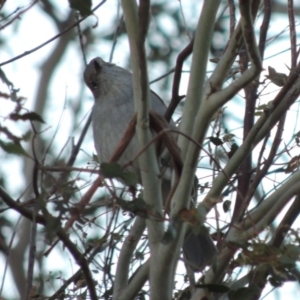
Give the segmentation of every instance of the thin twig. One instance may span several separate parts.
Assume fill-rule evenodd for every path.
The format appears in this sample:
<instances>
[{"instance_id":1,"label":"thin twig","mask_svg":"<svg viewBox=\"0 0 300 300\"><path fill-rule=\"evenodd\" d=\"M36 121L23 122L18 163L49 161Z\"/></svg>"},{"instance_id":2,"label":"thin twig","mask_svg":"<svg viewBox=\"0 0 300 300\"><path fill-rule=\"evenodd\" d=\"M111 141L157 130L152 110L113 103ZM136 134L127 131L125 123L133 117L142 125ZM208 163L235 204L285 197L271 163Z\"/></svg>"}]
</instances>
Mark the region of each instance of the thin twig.
<instances>
[{"instance_id":1,"label":"thin twig","mask_svg":"<svg viewBox=\"0 0 300 300\"><path fill-rule=\"evenodd\" d=\"M54 230L57 235L64 245L69 251L75 260L81 268L85 278L90 295L91 299L96 300L98 299L95 288L95 285L86 259L73 243L72 243L64 229L59 226L60 221L50 215L44 207L44 215L36 214L35 218L37 223L44 225L45 227L50 226L54 226L51 224L56 224L55 230ZM33 218L33 214L32 210L26 208L13 199L0 187L0 196L5 203L10 207L18 212L23 216L30 220L34 219Z\"/></svg>"},{"instance_id":2,"label":"thin twig","mask_svg":"<svg viewBox=\"0 0 300 300\"><path fill-rule=\"evenodd\" d=\"M183 64L186 58L191 54L193 49L194 39L192 39L190 43L184 48L178 56L176 62L175 70L172 88L172 96L171 101L164 115L165 119L169 122L170 121L172 116L180 101L181 101L183 97L179 95L180 82L181 78Z\"/></svg>"},{"instance_id":3,"label":"thin twig","mask_svg":"<svg viewBox=\"0 0 300 300\"><path fill-rule=\"evenodd\" d=\"M34 268L36 252L36 243L37 227L36 216L39 210L39 201L41 201L40 196L38 185L38 175L39 171L36 166L40 164L39 163L35 149L34 145L37 134L34 124L31 121L31 125L34 133L34 137L32 139L32 152L34 159L34 163L32 183L33 189L35 195L35 199L33 208L31 224L30 241L29 245L28 264L27 276L26 285L26 294L25 300L29 300L32 287L34 272Z\"/></svg>"},{"instance_id":4,"label":"thin twig","mask_svg":"<svg viewBox=\"0 0 300 300\"><path fill-rule=\"evenodd\" d=\"M70 30L75 27L89 16L85 16L80 19L72 24L71 26L67 27L67 28L45 42L34 48L30 50L28 50L21 54L13 58L8 60L1 63L0 62L0 67L4 65L8 64L21 58L25 56L29 55L42 48L48 44L55 40ZM92 12L94 12L106 2L106 0L102 0L93 10L92 8Z\"/></svg>"},{"instance_id":5,"label":"thin twig","mask_svg":"<svg viewBox=\"0 0 300 300\"><path fill-rule=\"evenodd\" d=\"M83 59L85 66L87 65L87 61L85 51L83 39L83 35L81 29L80 24L79 22L76 26L78 34L79 40L79 42L80 46ZM75 16L76 21L78 22L79 20L79 13L76 13Z\"/></svg>"},{"instance_id":6,"label":"thin twig","mask_svg":"<svg viewBox=\"0 0 300 300\"><path fill-rule=\"evenodd\" d=\"M256 46L252 19L255 15L252 11L250 2L240 1L240 8L242 16L241 22L245 44L245 49L248 53L242 52L241 57L241 63L242 73L245 73L248 68L248 55L251 59L251 63L259 69L261 66L260 54L257 46ZM251 153L244 159L241 165L239 171L241 174L238 179L238 188L239 194L237 194L232 219L232 224L238 220L243 214L247 205L245 201L245 196L248 190L252 165L252 158ZM245 85L244 90L245 90L246 102L244 117L243 136L243 140L245 141L254 124L255 106L257 98L257 94L256 92L258 85L252 82L248 85Z\"/></svg>"},{"instance_id":7,"label":"thin twig","mask_svg":"<svg viewBox=\"0 0 300 300\"><path fill-rule=\"evenodd\" d=\"M6 276L9 263L11 253L12 249L13 242L17 232L17 229L22 218L20 216L13 230L13 232L8 245L7 248L7 254L6 258L5 265L2 272L2 280L0 290L0 300L2 297L2 293ZM1 198L1 194L0 196Z\"/></svg>"},{"instance_id":8,"label":"thin twig","mask_svg":"<svg viewBox=\"0 0 300 300\"><path fill-rule=\"evenodd\" d=\"M286 114L285 114L280 121L278 125L277 130L268 158L264 161L264 165L262 169L258 171L251 184L249 188L248 192L246 196L246 202L249 203L261 181L267 173L274 160L274 158L276 154L280 144L282 140L282 136L284 129ZM256 168L259 169L259 163Z\"/></svg>"},{"instance_id":9,"label":"thin twig","mask_svg":"<svg viewBox=\"0 0 300 300\"><path fill-rule=\"evenodd\" d=\"M109 62L111 63L112 61L115 48L117 42L117 38L120 32L123 21L123 14L122 17L121 17L115 30L113 39L112 43L112 47L110 53ZM117 17L118 19L120 8L120 2L118 2L118 6Z\"/></svg>"},{"instance_id":10,"label":"thin twig","mask_svg":"<svg viewBox=\"0 0 300 300\"><path fill-rule=\"evenodd\" d=\"M31 4L30 3L28 7L21 11L13 18L5 24L4 25L0 27L0 30L2 30L6 27L14 22L15 20L20 19L21 19L21 15L33 7L38 1L39 0L37 0L33 1ZM1 6L3 5L5 1L3 1Z\"/></svg>"}]
</instances>

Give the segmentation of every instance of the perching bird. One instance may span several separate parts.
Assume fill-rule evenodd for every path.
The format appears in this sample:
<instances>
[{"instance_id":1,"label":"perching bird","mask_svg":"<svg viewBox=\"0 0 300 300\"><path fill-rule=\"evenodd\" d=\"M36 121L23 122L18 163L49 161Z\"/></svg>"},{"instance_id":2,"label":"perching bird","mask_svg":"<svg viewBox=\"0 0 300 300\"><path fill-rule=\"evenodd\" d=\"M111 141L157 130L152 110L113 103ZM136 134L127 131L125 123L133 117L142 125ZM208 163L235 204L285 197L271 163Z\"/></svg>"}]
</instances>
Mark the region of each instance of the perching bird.
<instances>
[{"instance_id":1,"label":"perching bird","mask_svg":"<svg viewBox=\"0 0 300 300\"><path fill-rule=\"evenodd\" d=\"M94 142L100 163L108 161L115 150L124 134L127 127L135 112L134 105L133 82L132 74L126 70L113 64L104 61L98 57L90 61L84 72L84 81L93 94L95 101L92 113L92 123L94 138ZM192 231L188 236L184 242L183 249L186 259L193 270L199 270L203 264L212 259L216 252L216 248L210 236L205 233L195 235ZM118 161L121 165L132 160L133 156L137 154L139 149L136 138L134 137ZM151 103L152 109L163 116L166 110L166 106L163 102L155 93L151 92ZM133 168L139 176L138 160L133 163ZM172 123L171 126L176 126Z\"/></svg>"}]
</instances>

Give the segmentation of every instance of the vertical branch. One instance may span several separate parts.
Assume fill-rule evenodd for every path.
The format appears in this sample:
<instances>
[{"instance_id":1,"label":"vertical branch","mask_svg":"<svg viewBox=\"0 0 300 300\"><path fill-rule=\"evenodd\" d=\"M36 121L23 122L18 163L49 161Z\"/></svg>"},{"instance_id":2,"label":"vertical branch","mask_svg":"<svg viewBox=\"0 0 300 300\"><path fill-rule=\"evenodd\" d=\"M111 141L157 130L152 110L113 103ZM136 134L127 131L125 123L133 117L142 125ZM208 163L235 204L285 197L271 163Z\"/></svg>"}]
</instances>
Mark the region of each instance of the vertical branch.
<instances>
[{"instance_id":1,"label":"vertical branch","mask_svg":"<svg viewBox=\"0 0 300 300\"><path fill-rule=\"evenodd\" d=\"M79 15L77 12L75 15L76 20L78 24L76 26L77 31L78 35L79 43L81 50L82 56L84 63L85 67L87 65L87 61L86 56L84 44L83 34L80 26L81 26L79 22L78 23L79 19Z\"/></svg>"},{"instance_id":2,"label":"vertical branch","mask_svg":"<svg viewBox=\"0 0 300 300\"><path fill-rule=\"evenodd\" d=\"M141 101L146 103L143 106L145 110L144 115L148 114L148 105L146 101L149 99L149 86L148 81L147 64L145 52L145 46L144 46L149 24L150 4L149 0L141 0L138 11L138 25L139 27L137 39L137 46L139 58L138 60L140 76L141 97Z\"/></svg>"},{"instance_id":3,"label":"vertical branch","mask_svg":"<svg viewBox=\"0 0 300 300\"><path fill-rule=\"evenodd\" d=\"M240 89L244 88L258 76L261 70L261 61L259 52L257 47L252 20L253 13L255 15L257 11L255 6L252 14L251 3L247 1L241 1L240 5L242 17L238 27L237 26L235 37L238 38L240 30L242 29L244 40L246 44L247 50L251 60L251 67L244 72L241 77L240 77L234 81L227 87L210 95L208 101L210 105L210 109L214 111L223 105L233 97ZM239 148L226 166L224 172L220 173L213 182L211 189L205 198L207 209L209 209L213 206L215 201L219 198L221 192L226 185L228 176L230 177L237 169L251 151L251 145L256 135L254 131L248 140L249 133L247 136L247 144L245 140L242 146L246 147L247 151L239 151L242 147ZM227 65L234 59L227 53L232 48L233 45L238 45L237 40L232 43L230 43L225 54L229 56L224 59L224 65L216 69L211 78L212 81L219 85L221 82L222 77L215 73L223 69L227 69ZM262 117L257 124L257 128L260 129L267 117ZM204 119L199 118L198 128L201 127L200 121ZM238 162L234 160L238 158ZM222 58L220 62L222 64Z\"/></svg>"},{"instance_id":4,"label":"vertical branch","mask_svg":"<svg viewBox=\"0 0 300 300\"><path fill-rule=\"evenodd\" d=\"M247 50L251 59L253 65L261 67L261 59L257 46L256 39L254 31L253 20L255 18L258 8L260 1L253 1L252 6L250 1L241 0L239 1L240 5L240 9L242 17L241 22L242 20L242 24L243 34Z\"/></svg>"},{"instance_id":5,"label":"vertical branch","mask_svg":"<svg viewBox=\"0 0 300 300\"><path fill-rule=\"evenodd\" d=\"M118 35L119 35L123 20L123 15L119 18L119 14L120 14L120 2L118 2L117 15L118 16L116 17L120 19L116 27L114 34L111 50L109 58L109 62L112 62L113 58L113 56L117 42Z\"/></svg>"},{"instance_id":6,"label":"vertical branch","mask_svg":"<svg viewBox=\"0 0 300 300\"><path fill-rule=\"evenodd\" d=\"M147 31L149 19L145 14L149 14L149 5L145 1L141 1L141 6L138 13L136 2L132 0L128 1L122 0L125 21L129 39L131 58L133 69L133 82L135 106L137 113L137 119L136 134L141 150L152 138L149 128L149 118L148 113L150 106L150 93L148 83L147 69L144 45L145 35ZM162 211L162 205L159 178L158 173L159 173L154 146L150 145L139 158L139 164L141 171L142 182L144 187L144 197L146 202L158 211ZM149 232L149 241L151 249L152 242L157 243L163 233L163 226L157 222L148 220L147 224ZM141 20L141 24L138 23L138 14Z\"/></svg>"},{"instance_id":7,"label":"vertical branch","mask_svg":"<svg viewBox=\"0 0 300 300\"><path fill-rule=\"evenodd\" d=\"M296 46L297 44L296 39L295 20L294 9L294 5L293 0L288 0L288 12L290 31L290 35L291 53L291 69L295 68L297 63L297 50Z\"/></svg>"},{"instance_id":8,"label":"vertical branch","mask_svg":"<svg viewBox=\"0 0 300 300\"><path fill-rule=\"evenodd\" d=\"M252 164L252 157L251 152L245 159L243 163L240 168L240 174L241 174L238 178L238 190L239 192L236 197L235 205L232 219L232 223L238 220L242 215L246 208L249 203L246 201L245 197L249 189L250 180L251 176ZM254 124L255 110L257 98L257 93L260 82L257 80L252 82L244 88L246 101L244 118L243 133L243 139L244 141L252 128ZM259 52L262 60L264 53L265 47L265 43L270 20L271 9L269 0L265 0L264 3L265 4L264 11L264 18L261 26L260 37L258 47ZM242 59L242 63L243 71L248 68L248 58L247 53L241 55ZM252 17L255 18L257 10L257 7L252 7Z\"/></svg>"},{"instance_id":9,"label":"vertical branch","mask_svg":"<svg viewBox=\"0 0 300 300\"><path fill-rule=\"evenodd\" d=\"M39 208L39 201L43 201L40 197L40 195L38 187L38 170L37 165L39 164L35 151L34 146L34 142L35 138L33 138L32 143L32 150L34 157L35 165L34 163L33 176L33 190L35 195L35 199L34 204L32 216L33 216L31 224L30 241L29 245L28 264L27 274L26 291L26 295L25 300L29 300L30 298L30 294L33 286L32 286L34 275L34 268L36 256L36 246L37 228L36 215L38 214ZM35 130L34 126L33 125L33 130Z\"/></svg>"},{"instance_id":10,"label":"vertical branch","mask_svg":"<svg viewBox=\"0 0 300 300\"><path fill-rule=\"evenodd\" d=\"M182 174L181 178L173 196L171 207L171 217L172 225L177 234L177 238L170 241L165 245L161 244L158 250L160 254L155 262L156 273L156 277L150 277L150 284L152 279L156 282L157 295L161 296L152 299L171 299L174 282L174 274L179 255L180 249L183 243L185 228L178 217L179 212L188 206L192 188L194 181L194 177L199 149L196 147L192 147L194 152L190 158L187 152L191 144L187 142L185 137L180 135L178 141L183 159L185 161L184 166L185 171ZM199 111L200 103L205 101L203 94L207 63L213 32L216 15L221 1L204 1L200 17L198 23L193 48L193 54L190 77L187 96L180 128L183 133L189 136L195 127L196 135L200 129L204 137L209 124L210 117L202 120L202 124L199 128L195 122ZM164 289L161 288L161 282L164 282Z\"/></svg>"},{"instance_id":11,"label":"vertical branch","mask_svg":"<svg viewBox=\"0 0 300 300\"><path fill-rule=\"evenodd\" d=\"M230 34L230 38L231 38L234 32L236 23L235 10L236 8L235 7L234 0L228 0L229 9L230 15L230 30L229 28Z\"/></svg>"},{"instance_id":12,"label":"vertical branch","mask_svg":"<svg viewBox=\"0 0 300 300\"><path fill-rule=\"evenodd\" d=\"M149 126L150 92L148 82L146 58L144 44L149 22L149 17L150 1L141 0L139 9L137 12L137 5L135 0L123 0L122 3L130 47L130 51L133 69L133 80L135 107L137 111L137 118L136 133L138 144L141 149L150 141L152 137ZM151 256L150 272L149 273L151 298L156 299L168 299L172 293L172 281L173 277L171 264L166 263L167 274L164 274L165 287L161 290L161 284L162 280L159 275L159 261L161 254L157 249L160 245L164 230L164 223L149 219L146 221L148 232L148 237ZM162 200L160 179L158 175L159 171L156 157L155 148L152 144L143 153L139 158L139 166L141 170L142 183L144 187L144 191L143 195L146 203L152 206L155 211L162 212ZM169 250L168 257L172 253Z\"/></svg>"},{"instance_id":13,"label":"vertical branch","mask_svg":"<svg viewBox=\"0 0 300 300\"><path fill-rule=\"evenodd\" d=\"M124 298L123 294L127 292L129 270L132 257L137 245L140 240L143 233L145 229L145 220L140 217L137 217L131 229L122 246L119 257L117 267L115 279L114 283L113 296L114 299L122 299ZM140 276L137 273L136 276Z\"/></svg>"},{"instance_id":14,"label":"vertical branch","mask_svg":"<svg viewBox=\"0 0 300 300\"><path fill-rule=\"evenodd\" d=\"M179 91L181 76L183 64L185 60L192 52L194 43L194 39L192 39L192 40L181 52L178 56L176 62L175 70L172 88L172 96L170 104L167 109L165 113L165 117L168 122L170 121L172 116L182 97L179 96Z\"/></svg>"},{"instance_id":15,"label":"vertical branch","mask_svg":"<svg viewBox=\"0 0 300 300\"><path fill-rule=\"evenodd\" d=\"M231 221L233 224L239 218L243 211L246 204L245 203L244 197L247 191L250 180L250 174L252 167L252 154L250 153L245 159L239 169L238 184L237 189L240 193L237 193L235 203L232 220ZM252 128L254 123L254 118L255 108L257 97L255 85L257 85L252 81L249 85L244 88L245 98L245 106L243 122L243 142ZM246 45L243 45L242 50L240 54L240 61L241 71L242 75L248 68L249 60L248 54L246 50Z\"/></svg>"},{"instance_id":16,"label":"vertical branch","mask_svg":"<svg viewBox=\"0 0 300 300\"><path fill-rule=\"evenodd\" d=\"M141 127L140 133L137 131L139 138L141 142L140 147L144 146L151 138L149 128L149 117L148 113L151 106L150 99L150 94L147 69L147 64L145 50L145 44L150 18L149 20L150 12L150 0L142 0L139 2L138 15L138 33L136 41L136 45L137 49L140 80L140 87L141 93L140 104L137 109L141 112L137 114L137 122ZM158 211L162 211L162 205L160 189L157 187L160 186L154 174L158 174L157 162L155 168L153 165L153 170L149 172L149 164L150 164L156 161L156 156L154 150L148 153L148 158L143 159L143 156L139 160L141 169L146 171L147 175L143 177L143 171L142 174L143 184L146 190L153 189L156 184L156 193L155 193L145 200L152 205ZM152 252L160 242L163 232L163 228L159 222L153 221L147 222L149 233L149 245ZM143 132L146 124L147 124L147 132ZM147 177L152 174L151 178ZM144 162L140 162L140 160L144 160Z\"/></svg>"},{"instance_id":17,"label":"vertical branch","mask_svg":"<svg viewBox=\"0 0 300 300\"><path fill-rule=\"evenodd\" d=\"M300 213L300 194L298 194L287 212L279 225L272 239L271 244L275 247L280 247L287 233L291 228L293 224L296 220L298 217Z\"/></svg>"},{"instance_id":18,"label":"vertical branch","mask_svg":"<svg viewBox=\"0 0 300 300\"><path fill-rule=\"evenodd\" d=\"M204 1L202 10L195 35L195 40L193 46L193 53L190 77L188 85L188 90L185 105L184 107L182 121L180 125L180 130L185 134L190 135L193 131L197 114L201 105L205 101L204 90L204 86L209 52L212 38L216 13L220 4L220 1L214 1L213 5L208 1ZM189 145L183 136L179 136L178 143L181 150L183 160L185 159ZM205 127L202 132L206 132Z\"/></svg>"},{"instance_id":19,"label":"vertical branch","mask_svg":"<svg viewBox=\"0 0 300 300\"><path fill-rule=\"evenodd\" d=\"M269 26L271 15L271 1L269 0L264 0L264 16L262 24L260 28L260 35L258 47L262 59L262 61L264 57L264 53L266 45L267 34Z\"/></svg>"},{"instance_id":20,"label":"vertical branch","mask_svg":"<svg viewBox=\"0 0 300 300\"><path fill-rule=\"evenodd\" d=\"M257 168L257 170L259 170L254 178L248 190L245 201L246 203L250 203L251 200L257 188L261 181L267 173L274 160L274 158L276 154L282 139L283 129L284 131L285 118L286 114L280 121L278 125L277 131L268 157L264 162L263 168L259 171L260 166L258 163Z\"/></svg>"}]
</instances>

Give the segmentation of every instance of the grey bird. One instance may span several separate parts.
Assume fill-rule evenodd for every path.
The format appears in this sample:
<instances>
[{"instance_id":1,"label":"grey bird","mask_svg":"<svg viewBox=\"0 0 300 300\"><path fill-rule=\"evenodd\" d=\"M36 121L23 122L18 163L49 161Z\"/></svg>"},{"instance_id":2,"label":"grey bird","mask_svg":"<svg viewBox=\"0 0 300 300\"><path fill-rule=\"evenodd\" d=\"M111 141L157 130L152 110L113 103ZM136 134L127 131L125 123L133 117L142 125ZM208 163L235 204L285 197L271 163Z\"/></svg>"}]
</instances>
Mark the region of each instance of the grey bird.
<instances>
[{"instance_id":1,"label":"grey bird","mask_svg":"<svg viewBox=\"0 0 300 300\"><path fill-rule=\"evenodd\" d=\"M92 112L92 123L95 147L98 155L99 163L108 162L124 134L127 127L135 112L134 107L133 81L132 74L126 70L113 64L106 62L98 57L91 60L84 72L84 81L91 91L94 97L95 101ZM211 260L216 253L216 248L210 236L205 233L195 234L192 232L187 236L183 246L185 258L192 270L197 271L201 270L202 266ZM138 145L135 136L127 147L118 161L122 165L131 160L138 152ZM166 110L166 107L162 100L153 92L151 92L151 103L152 109L163 116ZM138 174L138 162L136 161L132 167ZM175 126L173 122L170 126Z\"/></svg>"}]
</instances>

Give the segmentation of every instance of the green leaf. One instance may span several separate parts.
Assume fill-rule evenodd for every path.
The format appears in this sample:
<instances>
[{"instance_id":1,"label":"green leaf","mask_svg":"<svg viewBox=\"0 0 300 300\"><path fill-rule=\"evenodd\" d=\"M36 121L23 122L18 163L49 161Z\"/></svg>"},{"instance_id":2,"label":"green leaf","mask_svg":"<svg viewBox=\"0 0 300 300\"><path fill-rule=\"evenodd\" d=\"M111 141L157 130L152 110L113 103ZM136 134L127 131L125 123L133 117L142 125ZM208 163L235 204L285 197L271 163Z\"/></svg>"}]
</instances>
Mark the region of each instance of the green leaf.
<instances>
[{"instance_id":1,"label":"green leaf","mask_svg":"<svg viewBox=\"0 0 300 300\"><path fill-rule=\"evenodd\" d=\"M288 173L290 173L299 168L300 164L300 156L298 155L296 156L294 156L289 162L285 171L286 175Z\"/></svg>"},{"instance_id":2,"label":"green leaf","mask_svg":"<svg viewBox=\"0 0 300 300\"><path fill-rule=\"evenodd\" d=\"M297 260L290 257L286 255L283 255L279 257L277 262L285 266L285 267L292 266L292 268L295 264Z\"/></svg>"},{"instance_id":3,"label":"green leaf","mask_svg":"<svg viewBox=\"0 0 300 300\"><path fill-rule=\"evenodd\" d=\"M225 213L229 211L231 205L231 201L227 200L226 199L223 203L223 209Z\"/></svg>"},{"instance_id":4,"label":"green leaf","mask_svg":"<svg viewBox=\"0 0 300 300\"><path fill-rule=\"evenodd\" d=\"M148 205L146 203L143 199L139 198L137 198L131 201L124 200L120 198L116 198L116 202L123 210L131 212L136 215L138 215L144 218L148 218L149 211L150 213L151 211L151 207Z\"/></svg>"},{"instance_id":5,"label":"green leaf","mask_svg":"<svg viewBox=\"0 0 300 300\"><path fill-rule=\"evenodd\" d=\"M223 140L224 142L228 142L232 141L235 136L234 134L229 133L225 135L224 134Z\"/></svg>"},{"instance_id":6,"label":"green leaf","mask_svg":"<svg viewBox=\"0 0 300 300\"><path fill-rule=\"evenodd\" d=\"M257 286L254 285L244 288L237 289L236 291L230 291L228 294L228 298L231 300L238 300L242 299L245 300L256 299L258 295L259 297L260 290Z\"/></svg>"},{"instance_id":7,"label":"green leaf","mask_svg":"<svg viewBox=\"0 0 300 300\"><path fill-rule=\"evenodd\" d=\"M25 141L29 141L29 140L31 136L32 131L30 130L29 130L22 135L22 139Z\"/></svg>"},{"instance_id":8,"label":"green leaf","mask_svg":"<svg viewBox=\"0 0 300 300\"><path fill-rule=\"evenodd\" d=\"M228 157L231 158L238 149L239 148L237 144L235 143L234 142L231 146L230 152L228 152Z\"/></svg>"},{"instance_id":9,"label":"green leaf","mask_svg":"<svg viewBox=\"0 0 300 300\"><path fill-rule=\"evenodd\" d=\"M14 113L10 115L10 119L17 121L17 120L28 121L26 120L41 122L41 123L45 123L43 119L42 119L40 115L34 112L30 112L28 113L20 114Z\"/></svg>"},{"instance_id":10,"label":"green leaf","mask_svg":"<svg viewBox=\"0 0 300 300\"><path fill-rule=\"evenodd\" d=\"M168 227L167 231L164 234L162 239L162 243L166 245L172 241L173 241L176 236L177 232L177 229L174 223L172 222L171 222Z\"/></svg>"},{"instance_id":11,"label":"green leaf","mask_svg":"<svg viewBox=\"0 0 300 300\"><path fill-rule=\"evenodd\" d=\"M219 293L226 293L231 290L226 286L224 285L212 284L196 284L195 287L200 288L207 288L210 292Z\"/></svg>"},{"instance_id":12,"label":"green leaf","mask_svg":"<svg viewBox=\"0 0 300 300\"><path fill-rule=\"evenodd\" d=\"M261 104L263 105L259 105L256 109L257 110L263 110L267 109L267 104Z\"/></svg>"},{"instance_id":13,"label":"green leaf","mask_svg":"<svg viewBox=\"0 0 300 300\"><path fill-rule=\"evenodd\" d=\"M1 148L6 152L10 154L13 154L25 156L29 158L31 158L30 157L22 147L20 144L13 143L9 142L7 143L0 140L0 148Z\"/></svg>"},{"instance_id":14,"label":"green leaf","mask_svg":"<svg viewBox=\"0 0 300 300\"><path fill-rule=\"evenodd\" d=\"M286 253L292 257L294 257L296 259L298 258L300 254L300 250L299 246L298 246L294 244L288 244L284 246Z\"/></svg>"},{"instance_id":15,"label":"green leaf","mask_svg":"<svg viewBox=\"0 0 300 300\"><path fill-rule=\"evenodd\" d=\"M113 179L114 178L121 178L123 174L123 171L121 167L118 163L112 162L114 163L101 163L100 167L101 169L101 173L102 173L104 177Z\"/></svg>"},{"instance_id":16,"label":"green leaf","mask_svg":"<svg viewBox=\"0 0 300 300\"><path fill-rule=\"evenodd\" d=\"M121 241L123 237L123 235L118 233L113 233L112 237L114 241Z\"/></svg>"},{"instance_id":17,"label":"green leaf","mask_svg":"<svg viewBox=\"0 0 300 300\"><path fill-rule=\"evenodd\" d=\"M82 228L82 226L77 223L75 225L76 228L81 230Z\"/></svg>"},{"instance_id":18,"label":"green leaf","mask_svg":"<svg viewBox=\"0 0 300 300\"><path fill-rule=\"evenodd\" d=\"M212 137L209 137L209 139L214 145L218 146L223 144L223 142L220 138L214 137L210 136Z\"/></svg>"},{"instance_id":19,"label":"green leaf","mask_svg":"<svg viewBox=\"0 0 300 300\"><path fill-rule=\"evenodd\" d=\"M75 10L79 11L80 15L84 17L89 15L93 12L91 11L92 1L90 0L69 0L70 7Z\"/></svg>"},{"instance_id":20,"label":"green leaf","mask_svg":"<svg viewBox=\"0 0 300 300\"><path fill-rule=\"evenodd\" d=\"M138 177L136 173L132 172L124 172L121 178L125 185L126 184L128 186L135 186L138 182Z\"/></svg>"},{"instance_id":21,"label":"green leaf","mask_svg":"<svg viewBox=\"0 0 300 300\"><path fill-rule=\"evenodd\" d=\"M139 251L136 251L135 254L136 259L140 260L144 260L144 253Z\"/></svg>"},{"instance_id":22,"label":"green leaf","mask_svg":"<svg viewBox=\"0 0 300 300\"><path fill-rule=\"evenodd\" d=\"M95 154L93 154L92 159L92 160L98 164L99 164L99 160L97 155Z\"/></svg>"},{"instance_id":23,"label":"green leaf","mask_svg":"<svg viewBox=\"0 0 300 300\"><path fill-rule=\"evenodd\" d=\"M279 73L273 68L269 66L268 68L269 74L270 75L264 76L267 78L271 80L271 82L280 87L284 85L287 81L288 76L287 75L283 73Z\"/></svg>"},{"instance_id":24,"label":"green leaf","mask_svg":"<svg viewBox=\"0 0 300 300\"><path fill-rule=\"evenodd\" d=\"M209 59L210 61L217 64L220 60L220 57L217 57Z\"/></svg>"},{"instance_id":25,"label":"green leaf","mask_svg":"<svg viewBox=\"0 0 300 300\"><path fill-rule=\"evenodd\" d=\"M137 184L138 180L137 174L133 172L124 172L122 168L118 163L114 162L112 163L103 163L100 165L101 171L104 177L114 179L112 178L116 178L121 179L124 184L128 186L134 186Z\"/></svg>"},{"instance_id":26,"label":"green leaf","mask_svg":"<svg viewBox=\"0 0 300 300\"><path fill-rule=\"evenodd\" d=\"M282 284L282 279L275 276L270 276L268 279L269 283L274 287L280 287Z\"/></svg>"}]
</instances>

